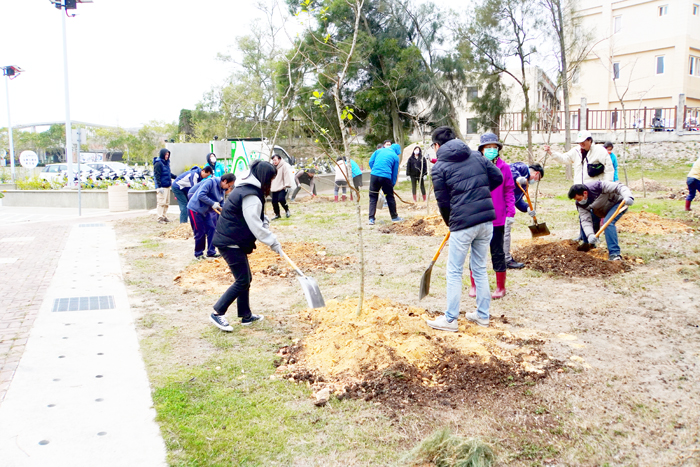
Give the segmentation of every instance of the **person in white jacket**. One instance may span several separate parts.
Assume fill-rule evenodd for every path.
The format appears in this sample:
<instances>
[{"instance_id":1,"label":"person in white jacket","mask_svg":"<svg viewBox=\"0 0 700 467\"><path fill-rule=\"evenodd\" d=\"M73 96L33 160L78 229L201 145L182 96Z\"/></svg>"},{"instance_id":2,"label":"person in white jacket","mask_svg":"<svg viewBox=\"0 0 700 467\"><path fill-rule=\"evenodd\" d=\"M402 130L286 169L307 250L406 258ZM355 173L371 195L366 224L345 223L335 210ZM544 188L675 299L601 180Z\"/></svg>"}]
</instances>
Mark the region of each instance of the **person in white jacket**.
<instances>
[{"instance_id":1,"label":"person in white jacket","mask_svg":"<svg viewBox=\"0 0 700 467\"><path fill-rule=\"evenodd\" d=\"M587 183L601 180L613 182L614 178L614 166L610 156L605 148L601 145L594 144L591 133L587 131L579 131L575 142L579 144L565 153L552 153L550 146L545 145L544 149L547 154L551 155L558 161L565 164L572 164L574 172L573 181L577 184Z\"/></svg>"},{"instance_id":2,"label":"person in white jacket","mask_svg":"<svg viewBox=\"0 0 700 467\"><path fill-rule=\"evenodd\" d=\"M342 201L346 201L347 197L346 195L347 191L348 182L348 172L349 174L348 165L345 156L339 156L336 161L335 170L335 183L334 190L335 202L338 202L339 190L342 186Z\"/></svg>"}]
</instances>

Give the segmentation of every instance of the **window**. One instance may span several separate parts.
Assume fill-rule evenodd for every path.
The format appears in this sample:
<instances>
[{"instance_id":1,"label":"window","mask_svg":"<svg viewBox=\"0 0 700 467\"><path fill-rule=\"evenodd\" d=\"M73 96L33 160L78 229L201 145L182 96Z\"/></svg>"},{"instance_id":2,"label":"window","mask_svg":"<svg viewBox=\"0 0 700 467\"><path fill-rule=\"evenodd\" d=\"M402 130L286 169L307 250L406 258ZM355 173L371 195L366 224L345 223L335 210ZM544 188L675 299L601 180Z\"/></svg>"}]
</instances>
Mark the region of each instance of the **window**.
<instances>
[{"instance_id":1,"label":"window","mask_svg":"<svg viewBox=\"0 0 700 467\"><path fill-rule=\"evenodd\" d=\"M690 56L689 65L689 75L694 76L700 76L700 57Z\"/></svg>"},{"instance_id":2,"label":"window","mask_svg":"<svg viewBox=\"0 0 700 467\"><path fill-rule=\"evenodd\" d=\"M614 18L614 33L617 33L621 31L622 25L622 16L617 16L615 17Z\"/></svg>"},{"instance_id":3,"label":"window","mask_svg":"<svg viewBox=\"0 0 700 467\"><path fill-rule=\"evenodd\" d=\"M656 59L656 74L664 74L664 56L657 56Z\"/></svg>"},{"instance_id":4,"label":"window","mask_svg":"<svg viewBox=\"0 0 700 467\"><path fill-rule=\"evenodd\" d=\"M663 5L658 7L658 12L659 16L666 16L668 13L668 5Z\"/></svg>"},{"instance_id":5,"label":"window","mask_svg":"<svg viewBox=\"0 0 700 467\"><path fill-rule=\"evenodd\" d=\"M696 4L693 4L693 15L695 15L697 16L700 11L700 5Z\"/></svg>"},{"instance_id":6,"label":"window","mask_svg":"<svg viewBox=\"0 0 700 467\"><path fill-rule=\"evenodd\" d=\"M467 119L467 134L474 134L478 133L477 120L472 118L471 119Z\"/></svg>"},{"instance_id":7,"label":"window","mask_svg":"<svg viewBox=\"0 0 700 467\"><path fill-rule=\"evenodd\" d=\"M614 63L613 64L613 80L616 80L620 78L620 63L618 62Z\"/></svg>"},{"instance_id":8,"label":"window","mask_svg":"<svg viewBox=\"0 0 700 467\"><path fill-rule=\"evenodd\" d=\"M572 81L574 85L575 85L579 84L580 78L580 70L581 69L577 68L573 71Z\"/></svg>"},{"instance_id":9,"label":"window","mask_svg":"<svg viewBox=\"0 0 700 467\"><path fill-rule=\"evenodd\" d=\"M467 89L467 101L469 102L473 102L477 97L478 99L478 88L475 86L468 86Z\"/></svg>"}]
</instances>

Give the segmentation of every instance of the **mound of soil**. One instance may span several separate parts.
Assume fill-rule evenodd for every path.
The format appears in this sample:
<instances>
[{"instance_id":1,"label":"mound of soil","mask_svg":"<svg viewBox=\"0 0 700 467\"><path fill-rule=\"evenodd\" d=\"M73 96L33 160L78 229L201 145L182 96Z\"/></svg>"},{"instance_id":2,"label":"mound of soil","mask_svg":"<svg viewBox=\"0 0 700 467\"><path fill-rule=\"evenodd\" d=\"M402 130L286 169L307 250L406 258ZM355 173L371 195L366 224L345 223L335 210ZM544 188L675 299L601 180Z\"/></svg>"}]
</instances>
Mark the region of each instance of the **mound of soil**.
<instances>
[{"instance_id":1,"label":"mound of soil","mask_svg":"<svg viewBox=\"0 0 700 467\"><path fill-rule=\"evenodd\" d=\"M348 397L380 400L392 405L413 404L433 404L436 399L451 404L465 399L467 393L472 394L482 391L504 390L543 378L561 364L549 358L542 350L543 341L532 337L522 338L494 327L482 328L462 322L458 333L448 333L431 329L426 325L425 319L435 319L423 310L374 297L365 302L362 317L356 317L357 300L328 301L325 308L305 312L301 318L311 322L314 330L297 344L279 349L281 358L277 373L287 379L311 382L315 390L327 387L339 398Z\"/></svg>"},{"instance_id":2,"label":"mound of soil","mask_svg":"<svg viewBox=\"0 0 700 467\"><path fill-rule=\"evenodd\" d=\"M654 180L650 179L640 179L636 181L629 184L629 188L634 191L643 192L646 187L646 192L653 192L668 191L669 188Z\"/></svg>"},{"instance_id":3,"label":"mound of soil","mask_svg":"<svg viewBox=\"0 0 700 467\"><path fill-rule=\"evenodd\" d=\"M187 240L188 239L193 238L193 232L191 227L189 223L182 223L184 224L179 224L174 228L170 230L164 232L160 234L160 236L166 238Z\"/></svg>"},{"instance_id":4,"label":"mound of soil","mask_svg":"<svg viewBox=\"0 0 700 467\"><path fill-rule=\"evenodd\" d=\"M681 233L692 232L693 228L681 222L671 219L661 217L655 214L642 211L643 212L637 212L625 214L616 224L619 231L653 235L662 235L674 233Z\"/></svg>"},{"instance_id":5,"label":"mound of soil","mask_svg":"<svg viewBox=\"0 0 700 467\"><path fill-rule=\"evenodd\" d=\"M383 226L378 229L379 232L388 234L393 233L401 235L414 236L437 236L444 237L449 231L449 227L444 222L440 215L426 217L416 217L405 221Z\"/></svg>"},{"instance_id":6,"label":"mound of soil","mask_svg":"<svg viewBox=\"0 0 700 467\"><path fill-rule=\"evenodd\" d=\"M625 272L631 270L631 264L641 262L636 258L624 256L622 261L607 261L607 252L600 248L585 252L577 251L578 243L570 240L553 242L533 241L520 247L514 255L529 268L543 272L547 272L557 275L573 277L604 277Z\"/></svg>"},{"instance_id":7,"label":"mound of soil","mask_svg":"<svg viewBox=\"0 0 700 467\"><path fill-rule=\"evenodd\" d=\"M679 200L684 199L688 194L688 189L669 189L669 191L653 198L658 199L675 199Z\"/></svg>"},{"instance_id":8,"label":"mound of soil","mask_svg":"<svg viewBox=\"0 0 700 467\"><path fill-rule=\"evenodd\" d=\"M342 267L347 266L355 262L354 258L347 256L343 257L326 255L325 246L316 243L300 242L283 242L282 247L285 252L297 265L301 270L308 272L320 270L331 273ZM178 284L184 287L206 284L220 284L231 285L232 277L229 267L223 258L215 258L217 259L198 262L189 266L174 279ZM264 245L259 245L248 258L251 269L254 274L284 278L297 276L292 268L277 254Z\"/></svg>"}]
</instances>

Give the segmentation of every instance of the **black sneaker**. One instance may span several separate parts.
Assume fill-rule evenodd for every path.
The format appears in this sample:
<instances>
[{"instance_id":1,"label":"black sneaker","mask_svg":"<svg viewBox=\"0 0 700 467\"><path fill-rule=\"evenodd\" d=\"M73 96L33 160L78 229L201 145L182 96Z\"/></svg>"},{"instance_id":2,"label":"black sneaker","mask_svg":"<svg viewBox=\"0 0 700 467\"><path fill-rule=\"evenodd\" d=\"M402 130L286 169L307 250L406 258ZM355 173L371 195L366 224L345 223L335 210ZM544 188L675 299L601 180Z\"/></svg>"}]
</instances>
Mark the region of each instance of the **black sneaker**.
<instances>
[{"instance_id":1,"label":"black sneaker","mask_svg":"<svg viewBox=\"0 0 700 467\"><path fill-rule=\"evenodd\" d=\"M609 261L621 261L622 259L621 255L610 255L609 257Z\"/></svg>"},{"instance_id":2,"label":"black sneaker","mask_svg":"<svg viewBox=\"0 0 700 467\"><path fill-rule=\"evenodd\" d=\"M216 253L212 255L209 255L208 253L207 257L212 258L217 258L221 257L221 254L217 253Z\"/></svg>"},{"instance_id":3,"label":"black sneaker","mask_svg":"<svg viewBox=\"0 0 700 467\"><path fill-rule=\"evenodd\" d=\"M286 211L286 218L292 217L291 216L291 215L290 211Z\"/></svg>"},{"instance_id":4,"label":"black sneaker","mask_svg":"<svg viewBox=\"0 0 700 467\"><path fill-rule=\"evenodd\" d=\"M512 269L520 269L524 268L524 264L516 261L513 259L511 259L511 260L507 262L507 268Z\"/></svg>"},{"instance_id":5,"label":"black sneaker","mask_svg":"<svg viewBox=\"0 0 700 467\"><path fill-rule=\"evenodd\" d=\"M270 220L276 220L281 218L281 216L277 215L276 215Z\"/></svg>"},{"instance_id":6,"label":"black sneaker","mask_svg":"<svg viewBox=\"0 0 700 467\"><path fill-rule=\"evenodd\" d=\"M246 326L250 325L253 323L264 319L264 315L257 315L253 314L248 318L243 318L241 322L241 325Z\"/></svg>"},{"instance_id":7,"label":"black sneaker","mask_svg":"<svg viewBox=\"0 0 700 467\"><path fill-rule=\"evenodd\" d=\"M195 256L195 260L200 261L205 259L204 255L198 255L200 256Z\"/></svg>"},{"instance_id":8,"label":"black sneaker","mask_svg":"<svg viewBox=\"0 0 700 467\"><path fill-rule=\"evenodd\" d=\"M221 330L229 332L233 331L233 328L228 322L224 315L219 315L213 312L210 316L210 321L217 326Z\"/></svg>"}]
</instances>

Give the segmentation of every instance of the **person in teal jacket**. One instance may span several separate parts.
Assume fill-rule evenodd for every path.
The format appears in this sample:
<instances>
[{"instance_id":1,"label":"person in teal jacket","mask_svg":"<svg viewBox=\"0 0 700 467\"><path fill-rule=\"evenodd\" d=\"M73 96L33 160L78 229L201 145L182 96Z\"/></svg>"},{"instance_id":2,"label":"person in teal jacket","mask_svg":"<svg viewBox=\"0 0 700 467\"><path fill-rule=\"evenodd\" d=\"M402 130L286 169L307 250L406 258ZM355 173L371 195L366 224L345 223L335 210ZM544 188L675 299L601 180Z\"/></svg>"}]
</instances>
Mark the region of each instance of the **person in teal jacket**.
<instances>
[{"instance_id":1,"label":"person in teal jacket","mask_svg":"<svg viewBox=\"0 0 700 467\"><path fill-rule=\"evenodd\" d=\"M391 146L376 150L372 155L369 161L371 172L369 191L369 224L374 226L375 220L376 207L380 189L384 193L393 223L404 220L398 216L393 188L397 182L400 159L401 149L399 144L392 144Z\"/></svg>"},{"instance_id":2,"label":"person in teal jacket","mask_svg":"<svg viewBox=\"0 0 700 467\"><path fill-rule=\"evenodd\" d=\"M619 182L618 171L618 161L616 156L613 152L613 143L608 141L604 143L604 147L607 151L610 156L614 169L614 176L613 181L617 182L618 180Z\"/></svg>"},{"instance_id":3,"label":"person in teal jacket","mask_svg":"<svg viewBox=\"0 0 700 467\"><path fill-rule=\"evenodd\" d=\"M209 153L207 156L207 165L211 167L214 173L213 177L221 177L225 172L224 166L219 162L217 160L217 156L213 153Z\"/></svg>"},{"instance_id":4,"label":"person in teal jacket","mask_svg":"<svg viewBox=\"0 0 700 467\"><path fill-rule=\"evenodd\" d=\"M355 161L351 159L350 161L351 169L351 175L355 189L359 191L362 186L362 171L359 166ZM353 192L354 191L350 190L350 200L353 201Z\"/></svg>"}]
</instances>

